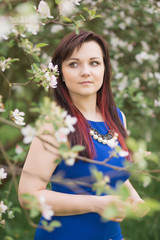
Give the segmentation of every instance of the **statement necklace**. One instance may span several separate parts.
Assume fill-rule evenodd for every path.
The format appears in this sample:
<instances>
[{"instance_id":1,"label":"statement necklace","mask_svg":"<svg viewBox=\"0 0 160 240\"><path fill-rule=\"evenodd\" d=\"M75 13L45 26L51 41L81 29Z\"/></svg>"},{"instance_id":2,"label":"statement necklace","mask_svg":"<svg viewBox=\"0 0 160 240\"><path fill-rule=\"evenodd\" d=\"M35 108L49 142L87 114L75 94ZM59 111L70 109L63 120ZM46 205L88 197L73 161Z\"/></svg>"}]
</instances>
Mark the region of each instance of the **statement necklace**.
<instances>
[{"instance_id":1,"label":"statement necklace","mask_svg":"<svg viewBox=\"0 0 160 240\"><path fill-rule=\"evenodd\" d=\"M93 138L99 142L101 142L103 144L109 144L110 140L112 140L116 141L118 137L118 133L117 133L113 130L109 130L107 134L104 135L100 133L95 129L91 127L90 128L90 134Z\"/></svg>"}]
</instances>

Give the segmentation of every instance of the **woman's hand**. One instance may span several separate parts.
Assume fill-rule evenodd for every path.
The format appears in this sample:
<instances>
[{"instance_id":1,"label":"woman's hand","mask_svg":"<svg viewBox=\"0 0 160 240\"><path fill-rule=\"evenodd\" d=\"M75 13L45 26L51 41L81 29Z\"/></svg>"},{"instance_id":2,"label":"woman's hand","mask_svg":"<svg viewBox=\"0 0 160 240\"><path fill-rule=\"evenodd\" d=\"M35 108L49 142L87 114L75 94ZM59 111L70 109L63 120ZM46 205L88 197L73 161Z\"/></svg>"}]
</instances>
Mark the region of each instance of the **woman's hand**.
<instances>
[{"instance_id":1,"label":"woman's hand","mask_svg":"<svg viewBox=\"0 0 160 240\"><path fill-rule=\"evenodd\" d=\"M146 205L145 201L138 196L130 196L129 198L128 196L128 201L131 205L132 212L138 217L144 217L150 210L148 206Z\"/></svg>"},{"instance_id":2,"label":"woman's hand","mask_svg":"<svg viewBox=\"0 0 160 240\"><path fill-rule=\"evenodd\" d=\"M107 214L107 208L109 208L111 206L115 206L117 210L117 214L112 218L109 219L109 220L117 222L122 222L126 216L126 209L131 208L131 205L129 201L122 201L119 196L112 195L109 195L105 196L99 196L99 204L97 212L101 216L106 218L105 213L106 212Z\"/></svg>"}]
</instances>

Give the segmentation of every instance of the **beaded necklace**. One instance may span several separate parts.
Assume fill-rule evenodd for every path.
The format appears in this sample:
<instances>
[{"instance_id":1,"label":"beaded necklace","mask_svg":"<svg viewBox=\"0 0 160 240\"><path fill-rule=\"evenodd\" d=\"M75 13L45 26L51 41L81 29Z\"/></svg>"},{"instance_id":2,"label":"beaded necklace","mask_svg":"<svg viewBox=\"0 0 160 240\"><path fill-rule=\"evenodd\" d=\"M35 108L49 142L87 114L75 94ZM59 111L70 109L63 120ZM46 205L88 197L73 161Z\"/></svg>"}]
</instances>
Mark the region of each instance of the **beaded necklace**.
<instances>
[{"instance_id":1,"label":"beaded necklace","mask_svg":"<svg viewBox=\"0 0 160 240\"><path fill-rule=\"evenodd\" d=\"M118 137L118 133L117 133L113 130L109 130L107 134L104 135L98 132L99 131L94 128L90 127L90 134L93 138L99 142L101 142L103 144L108 144L111 139L114 139L112 140L116 141Z\"/></svg>"}]
</instances>

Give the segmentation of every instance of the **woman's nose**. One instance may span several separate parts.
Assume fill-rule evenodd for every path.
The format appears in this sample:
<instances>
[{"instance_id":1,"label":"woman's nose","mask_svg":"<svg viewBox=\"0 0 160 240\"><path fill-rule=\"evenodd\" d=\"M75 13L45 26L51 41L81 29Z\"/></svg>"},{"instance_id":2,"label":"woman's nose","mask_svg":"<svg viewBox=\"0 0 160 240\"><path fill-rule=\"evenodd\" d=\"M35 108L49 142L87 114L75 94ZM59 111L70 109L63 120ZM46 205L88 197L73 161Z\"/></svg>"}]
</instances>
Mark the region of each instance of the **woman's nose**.
<instances>
[{"instance_id":1,"label":"woman's nose","mask_svg":"<svg viewBox=\"0 0 160 240\"><path fill-rule=\"evenodd\" d=\"M90 69L88 65L83 65L85 66L82 66L80 74L82 78L83 77L90 76Z\"/></svg>"}]
</instances>

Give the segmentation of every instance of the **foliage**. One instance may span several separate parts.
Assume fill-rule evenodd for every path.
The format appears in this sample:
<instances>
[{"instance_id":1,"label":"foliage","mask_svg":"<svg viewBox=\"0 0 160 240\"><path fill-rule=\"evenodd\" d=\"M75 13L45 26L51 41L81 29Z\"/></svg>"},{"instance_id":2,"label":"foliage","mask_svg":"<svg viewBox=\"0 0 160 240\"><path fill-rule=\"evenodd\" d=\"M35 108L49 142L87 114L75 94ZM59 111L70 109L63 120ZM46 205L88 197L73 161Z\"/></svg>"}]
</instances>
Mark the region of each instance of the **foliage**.
<instances>
[{"instance_id":1,"label":"foliage","mask_svg":"<svg viewBox=\"0 0 160 240\"><path fill-rule=\"evenodd\" d=\"M160 88L160 57L159 53L160 39L160 2L155 0L111 1L94 0L72 1L65 0L59 1L41 1L41 6L39 1L14 1L10 0L0 2L0 100L0 148L1 152L0 159L0 169L4 168L8 175L6 180L3 171L0 179L1 183L0 202L3 201L3 210L0 216L0 234L4 240L21 239L25 231L30 231L26 235L27 239L33 239L33 233L29 224L35 227L32 221L23 220L22 231L16 226L21 226L21 211L16 194L17 188L17 175L19 175L31 141L40 124L46 121L53 123L53 134L56 134L59 144L60 156L64 158L67 164L73 165L79 151L83 150L83 146L70 146L66 141L66 136L75 124L67 125L67 113L56 106L52 100L52 88L56 87L57 69L50 65L51 58L55 48L63 36L74 30L78 33L81 28L94 31L102 35L107 41L109 48L113 75L112 80L112 88L117 105L127 116L129 140L128 145L133 152L135 163L132 167L125 165L132 173L132 180L142 196L151 209L150 214L143 220L128 219L122 223L125 239L155 239L159 239L158 230L159 214L159 203L158 184L160 179L156 176L160 168L159 160L160 154L159 150ZM108 179L104 178L103 174L94 169L92 173L96 180L93 189L98 195L110 190L108 186ZM25 113L26 127L22 127L14 122L23 120L18 112L13 116L14 109L19 109ZM50 230L56 227L60 227L60 223L52 222L48 226L45 222L43 226ZM31 217L36 216L42 209L31 208ZM120 187L119 195L128 197L126 189ZM114 216L116 209L115 205L106 213ZM152 222L154 231L151 236L148 231L150 222ZM49 119L44 118L48 113ZM54 122L50 121L54 116ZM133 228L139 229L133 232ZM55 111L50 111L51 107Z\"/></svg>"}]
</instances>

